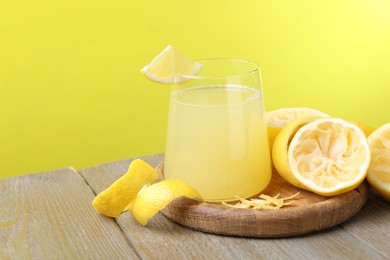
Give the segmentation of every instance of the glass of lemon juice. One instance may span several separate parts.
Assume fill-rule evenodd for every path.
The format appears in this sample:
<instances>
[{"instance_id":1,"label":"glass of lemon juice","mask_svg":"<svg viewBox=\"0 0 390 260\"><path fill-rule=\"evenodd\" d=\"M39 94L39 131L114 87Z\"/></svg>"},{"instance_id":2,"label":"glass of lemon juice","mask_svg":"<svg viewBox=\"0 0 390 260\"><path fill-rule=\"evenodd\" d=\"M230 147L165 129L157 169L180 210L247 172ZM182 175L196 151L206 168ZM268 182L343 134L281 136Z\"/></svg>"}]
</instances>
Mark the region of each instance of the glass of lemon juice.
<instances>
[{"instance_id":1,"label":"glass of lemon juice","mask_svg":"<svg viewBox=\"0 0 390 260\"><path fill-rule=\"evenodd\" d=\"M188 183L198 190L205 200L211 202L236 200L237 196L245 198L258 194L269 184L271 177L271 166L266 125L265 120L263 99L259 66L254 62L237 59L206 59L195 61L201 65L201 71L196 75L180 75L181 83L174 86L170 98L164 173L167 179L178 178Z\"/></svg>"}]
</instances>

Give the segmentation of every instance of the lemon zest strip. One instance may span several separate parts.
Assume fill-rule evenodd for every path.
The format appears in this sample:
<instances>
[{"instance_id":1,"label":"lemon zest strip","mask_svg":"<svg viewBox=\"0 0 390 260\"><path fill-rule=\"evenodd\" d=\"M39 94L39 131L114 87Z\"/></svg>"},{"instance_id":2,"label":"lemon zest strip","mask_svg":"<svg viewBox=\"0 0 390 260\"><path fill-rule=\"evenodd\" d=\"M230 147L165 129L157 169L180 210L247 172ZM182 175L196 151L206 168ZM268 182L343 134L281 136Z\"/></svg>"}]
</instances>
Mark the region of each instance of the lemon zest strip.
<instances>
[{"instance_id":1,"label":"lemon zest strip","mask_svg":"<svg viewBox=\"0 0 390 260\"><path fill-rule=\"evenodd\" d=\"M235 204L234 205L226 203L227 202L222 202L222 205L234 208L241 208L248 209L250 208L259 210L266 209L279 209L285 206L286 206L290 205L294 203L294 201L287 201L293 199L298 196L300 192L295 193L295 194L288 197L283 198L279 198L280 194L277 194L277 195L273 197L268 195L262 194L259 197L259 199L250 199L250 200L236 196L236 197L239 201Z\"/></svg>"}]
</instances>

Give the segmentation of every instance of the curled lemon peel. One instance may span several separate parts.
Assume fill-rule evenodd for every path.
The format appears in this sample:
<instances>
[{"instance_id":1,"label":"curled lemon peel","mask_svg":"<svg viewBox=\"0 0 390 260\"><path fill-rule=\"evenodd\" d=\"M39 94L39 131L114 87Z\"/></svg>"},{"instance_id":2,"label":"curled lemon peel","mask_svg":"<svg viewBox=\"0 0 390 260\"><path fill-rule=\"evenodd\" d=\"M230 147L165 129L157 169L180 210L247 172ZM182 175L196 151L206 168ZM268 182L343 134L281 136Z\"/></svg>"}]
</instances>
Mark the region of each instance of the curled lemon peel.
<instances>
[{"instance_id":1,"label":"curled lemon peel","mask_svg":"<svg viewBox=\"0 0 390 260\"><path fill-rule=\"evenodd\" d=\"M98 194L93 200L92 204L96 211L104 215L111 217L118 217L135 198L141 189L147 184L151 183L156 180L158 175L154 168L141 159L137 159L132 161L126 173L117 180L105 190Z\"/></svg>"}]
</instances>

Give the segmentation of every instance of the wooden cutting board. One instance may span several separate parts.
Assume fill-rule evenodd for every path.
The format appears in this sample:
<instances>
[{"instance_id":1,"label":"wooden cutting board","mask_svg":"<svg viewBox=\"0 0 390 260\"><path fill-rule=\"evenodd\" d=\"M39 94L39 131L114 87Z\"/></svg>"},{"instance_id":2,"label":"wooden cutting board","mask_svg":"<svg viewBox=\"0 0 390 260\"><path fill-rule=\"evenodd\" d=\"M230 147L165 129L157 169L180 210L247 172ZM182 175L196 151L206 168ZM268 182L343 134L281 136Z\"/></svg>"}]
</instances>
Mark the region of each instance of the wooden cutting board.
<instances>
[{"instance_id":1,"label":"wooden cutting board","mask_svg":"<svg viewBox=\"0 0 390 260\"><path fill-rule=\"evenodd\" d=\"M338 196L330 197L325 197L303 190L292 185L287 182L274 170L270 185L261 193L267 195L274 196L280 193L280 197L287 197L300 192L300 193L294 200L294 204L280 209L263 210L245 209L238 209L225 206L220 203L213 203L201 202L182 197L175 200L162 210L162 214L166 217L177 223L195 230L216 234L246 237L287 237L300 235L321 230L332 227L345 221L358 212L364 205L368 199L369 187L368 183L365 181L358 187L354 190ZM163 176L164 166L161 162L155 169ZM253 197L257 197L261 194L259 194Z\"/></svg>"}]
</instances>

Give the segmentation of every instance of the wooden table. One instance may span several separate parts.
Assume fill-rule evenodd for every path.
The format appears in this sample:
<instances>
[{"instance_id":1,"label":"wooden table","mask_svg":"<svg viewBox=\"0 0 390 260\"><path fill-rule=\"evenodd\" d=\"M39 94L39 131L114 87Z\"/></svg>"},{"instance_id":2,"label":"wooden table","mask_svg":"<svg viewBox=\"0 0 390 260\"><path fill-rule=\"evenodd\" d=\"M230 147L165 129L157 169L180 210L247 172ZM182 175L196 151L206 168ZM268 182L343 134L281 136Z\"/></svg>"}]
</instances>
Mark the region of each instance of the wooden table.
<instances>
[{"instance_id":1,"label":"wooden table","mask_svg":"<svg viewBox=\"0 0 390 260\"><path fill-rule=\"evenodd\" d=\"M210 259L390 259L390 203L373 194L360 212L347 221L335 227L316 233L290 238L254 239L214 235L196 231L177 225L160 214L151 219L146 227L139 225L132 217L130 213L125 213L116 219L110 218L97 214L91 204L94 197L127 171L131 159L78 170L68 168L0 180L0 259ZM163 160L162 155L139 157L154 166Z\"/></svg>"}]
</instances>

